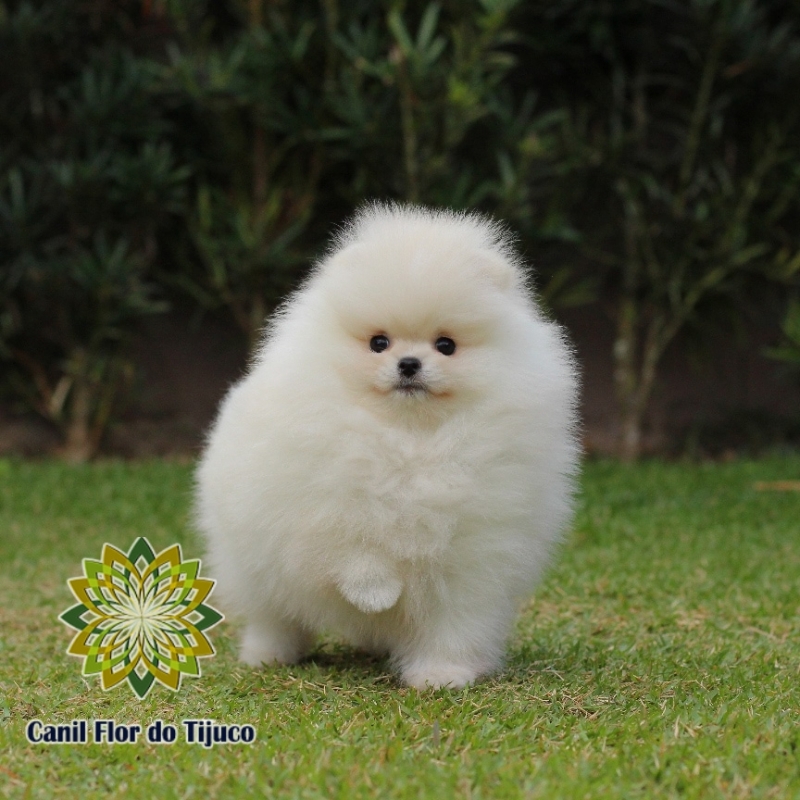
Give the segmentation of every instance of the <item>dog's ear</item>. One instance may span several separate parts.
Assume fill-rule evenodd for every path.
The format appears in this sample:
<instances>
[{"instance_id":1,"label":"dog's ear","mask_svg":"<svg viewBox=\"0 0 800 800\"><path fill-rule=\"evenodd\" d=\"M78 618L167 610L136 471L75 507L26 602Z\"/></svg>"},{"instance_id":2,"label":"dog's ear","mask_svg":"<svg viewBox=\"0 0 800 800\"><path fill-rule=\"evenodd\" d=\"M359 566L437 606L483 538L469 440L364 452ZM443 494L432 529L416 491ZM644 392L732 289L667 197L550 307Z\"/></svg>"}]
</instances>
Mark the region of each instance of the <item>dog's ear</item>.
<instances>
[{"instance_id":1,"label":"dog's ear","mask_svg":"<svg viewBox=\"0 0 800 800\"><path fill-rule=\"evenodd\" d=\"M521 280L518 268L501 254L491 250L482 250L479 257L480 270L496 288L503 292L510 292L515 290L519 287Z\"/></svg>"}]
</instances>

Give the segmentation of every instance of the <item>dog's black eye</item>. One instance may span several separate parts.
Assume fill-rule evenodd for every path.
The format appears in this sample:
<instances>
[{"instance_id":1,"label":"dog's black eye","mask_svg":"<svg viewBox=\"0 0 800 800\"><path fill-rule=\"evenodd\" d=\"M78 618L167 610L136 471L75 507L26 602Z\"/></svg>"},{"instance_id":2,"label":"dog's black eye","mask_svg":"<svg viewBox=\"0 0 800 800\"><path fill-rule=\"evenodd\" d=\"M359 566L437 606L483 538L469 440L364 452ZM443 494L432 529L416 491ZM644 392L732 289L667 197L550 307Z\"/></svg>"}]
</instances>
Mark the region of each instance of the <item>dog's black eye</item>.
<instances>
[{"instance_id":1,"label":"dog's black eye","mask_svg":"<svg viewBox=\"0 0 800 800\"><path fill-rule=\"evenodd\" d=\"M369 343L371 351L378 353L385 351L389 347L390 343L389 339L384 335L376 335L371 338Z\"/></svg>"},{"instance_id":2,"label":"dog's black eye","mask_svg":"<svg viewBox=\"0 0 800 800\"><path fill-rule=\"evenodd\" d=\"M449 356L453 354L456 349L456 345L454 341L447 337L441 337L436 340L435 345L434 345L437 351L444 355Z\"/></svg>"}]
</instances>

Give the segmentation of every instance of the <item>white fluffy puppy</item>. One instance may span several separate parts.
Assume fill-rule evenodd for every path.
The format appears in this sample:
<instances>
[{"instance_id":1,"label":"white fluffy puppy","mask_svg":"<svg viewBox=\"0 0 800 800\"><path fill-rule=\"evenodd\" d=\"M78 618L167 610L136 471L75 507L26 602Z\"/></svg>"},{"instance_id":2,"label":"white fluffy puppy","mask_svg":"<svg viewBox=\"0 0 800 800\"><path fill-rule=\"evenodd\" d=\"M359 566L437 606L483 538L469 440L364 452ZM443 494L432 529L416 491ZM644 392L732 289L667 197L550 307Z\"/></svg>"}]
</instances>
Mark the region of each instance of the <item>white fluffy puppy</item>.
<instances>
[{"instance_id":1,"label":"white fluffy puppy","mask_svg":"<svg viewBox=\"0 0 800 800\"><path fill-rule=\"evenodd\" d=\"M519 601L529 593L570 517L572 484L579 454L575 439L576 367L559 327L541 317L527 289L522 267L501 227L479 216L410 207L370 205L358 213L308 280L276 316L248 375L232 388L221 407L197 475L197 519L208 545L208 563L224 608L245 621L240 658L249 664L294 662L308 652L318 631L336 631L358 647L389 653L404 682L415 687L463 686L498 668Z\"/></svg>"}]
</instances>

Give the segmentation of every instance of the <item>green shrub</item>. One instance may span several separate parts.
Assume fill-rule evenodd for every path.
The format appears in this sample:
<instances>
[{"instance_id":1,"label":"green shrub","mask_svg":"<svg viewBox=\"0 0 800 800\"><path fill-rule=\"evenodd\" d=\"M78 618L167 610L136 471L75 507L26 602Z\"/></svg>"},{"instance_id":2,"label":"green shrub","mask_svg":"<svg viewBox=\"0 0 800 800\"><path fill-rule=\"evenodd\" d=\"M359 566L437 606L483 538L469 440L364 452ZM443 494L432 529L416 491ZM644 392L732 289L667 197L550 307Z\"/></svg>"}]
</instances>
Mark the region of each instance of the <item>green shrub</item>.
<instances>
[{"instance_id":1,"label":"green shrub","mask_svg":"<svg viewBox=\"0 0 800 800\"><path fill-rule=\"evenodd\" d=\"M182 274L171 277L206 307L225 307L251 343L256 343L265 315L298 280L304 266L329 235L331 222L340 221L366 199L397 199L458 208L477 207L496 212L530 237L538 231L542 217L535 205L543 195L531 177L550 167L553 141L547 137L558 116L539 112L531 91L512 92L508 79L517 62L510 49L518 40L512 21L513 1L375 4L364 0L346 4L328 1L285 4L250 3L227 25L216 19L217 41L197 36L188 22L197 7L176 7L176 30L182 31L162 73L162 88L181 104L181 113L204 133L194 165L197 178L195 198L187 224L191 244Z\"/></svg>"},{"instance_id":2,"label":"green shrub","mask_svg":"<svg viewBox=\"0 0 800 800\"><path fill-rule=\"evenodd\" d=\"M482 0L351 0L161 0L93 0L0 0L0 351L7 387L63 429L66 455L81 459L93 453L131 371L125 347L142 316L159 312L176 290L188 294L200 308L230 316L252 347L268 312L298 283L336 224L369 198L484 210L506 220L519 235L524 252L556 244L555 268L538 280L547 305L586 303L597 286L615 321L614 364L625 456L638 455L642 425L664 352L686 328L702 334L718 309L737 317L760 284L793 281L800 263L798 191L800 187L800 39L790 0L625 0L621 2Z\"/></svg>"},{"instance_id":3,"label":"green shrub","mask_svg":"<svg viewBox=\"0 0 800 800\"><path fill-rule=\"evenodd\" d=\"M738 316L753 296L754 279L772 278L800 265L798 190L800 186L800 131L797 98L800 91L800 33L785 1L695 0L685 3L632 0L613 4L568 2L538 4L528 13L550 23L538 28L539 66L554 75L549 101L567 111L563 127L564 193L578 236L578 249L601 276L615 323L614 376L620 408L623 456L634 459L640 450L642 421L654 388L663 354L686 327L702 328L720 304Z\"/></svg>"},{"instance_id":4,"label":"green shrub","mask_svg":"<svg viewBox=\"0 0 800 800\"><path fill-rule=\"evenodd\" d=\"M125 344L139 318L165 308L149 270L158 256L160 232L183 212L189 168L179 165L166 139L167 120L151 102L153 73L147 60L136 56L127 43L135 18L134 4L97 3L85 7L65 0L21 2L7 9L0 25L0 142L0 250L2 301L0 336L10 384L22 398L64 432L64 456L78 461L93 455L131 366L125 355Z\"/></svg>"}]
</instances>

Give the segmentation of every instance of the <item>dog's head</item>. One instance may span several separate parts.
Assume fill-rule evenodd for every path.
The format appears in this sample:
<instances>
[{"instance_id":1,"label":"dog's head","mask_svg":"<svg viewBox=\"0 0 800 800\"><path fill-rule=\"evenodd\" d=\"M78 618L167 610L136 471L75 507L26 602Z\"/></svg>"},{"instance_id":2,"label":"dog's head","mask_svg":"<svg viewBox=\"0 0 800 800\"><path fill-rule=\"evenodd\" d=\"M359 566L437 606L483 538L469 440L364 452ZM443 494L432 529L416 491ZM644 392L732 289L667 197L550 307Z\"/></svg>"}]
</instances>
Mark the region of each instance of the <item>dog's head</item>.
<instances>
[{"instance_id":1,"label":"dog's head","mask_svg":"<svg viewBox=\"0 0 800 800\"><path fill-rule=\"evenodd\" d=\"M510 252L501 230L480 217L374 206L364 209L342 236L338 247L322 262L312 282L326 326L324 348L330 347L331 362L346 385L359 395L417 413L472 400L491 385L497 369L507 369L514 352L508 336L508 319L526 299L521 271Z\"/></svg>"}]
</instances>

